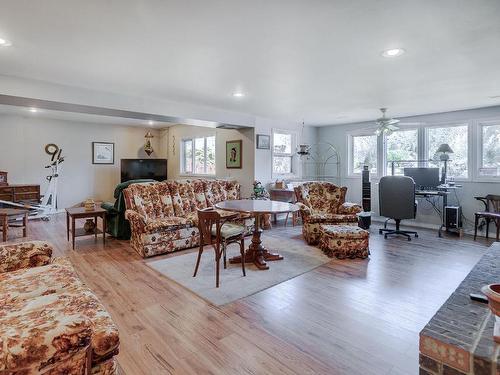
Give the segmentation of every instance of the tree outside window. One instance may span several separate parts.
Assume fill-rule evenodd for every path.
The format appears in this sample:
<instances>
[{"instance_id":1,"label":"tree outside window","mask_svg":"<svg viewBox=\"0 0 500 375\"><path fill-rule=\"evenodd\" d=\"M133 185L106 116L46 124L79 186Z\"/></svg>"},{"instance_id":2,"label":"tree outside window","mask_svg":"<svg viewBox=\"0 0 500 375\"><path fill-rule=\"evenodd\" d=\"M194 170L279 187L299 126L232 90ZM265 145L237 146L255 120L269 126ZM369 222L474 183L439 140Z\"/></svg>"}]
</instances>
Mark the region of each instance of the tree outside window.
<instances>
[{"instance_id":1,"label":"tree outside window","mask_svg":"<svg viewBox=\"0 0 500 375\"><path fill-rule=\"evenodd\" d=\"M435 127L431 127L427 129L428 159L439 160L439 156L436 152L441 144L446 143L450 146L454 153L450 155L450 159L448 163L448 167L447 176L455 178L468 178L468 125L461 125L459 126ZM442 163L436 161L433 165L440 166Z\"/></svg>"},{"instance_id":2,"label":"tree outside window","mask_svg":"<svg viewBox=\"0 0 500 375\"><path fill-rule=\"evenodd\" d=\"M182 142L182 154L181 173L189 174L212 175L216 174L215 161L215 136L208 137L201 137L190 139L184 139Z\"/></svg>"},{"instance_id":3,"label":"tree outside window","mask_svg":"<svg viewBox=\"0 0 500 375\"><path fill-rule=\"evenodd\" d=\"M377 173L377 135L364 135L362 136L352 136L352 163L351 165L352 173L361 173L364 165L367 165L371 173Z\"/></svg>"}]
</instances>

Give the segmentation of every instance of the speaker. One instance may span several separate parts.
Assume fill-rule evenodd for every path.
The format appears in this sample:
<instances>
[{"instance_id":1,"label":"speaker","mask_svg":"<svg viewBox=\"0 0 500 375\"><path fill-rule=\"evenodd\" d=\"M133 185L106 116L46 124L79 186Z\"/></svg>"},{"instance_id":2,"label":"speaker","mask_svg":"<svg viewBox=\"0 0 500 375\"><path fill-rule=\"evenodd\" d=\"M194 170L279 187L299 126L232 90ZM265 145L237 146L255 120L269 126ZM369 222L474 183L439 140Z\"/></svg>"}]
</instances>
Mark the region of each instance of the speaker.
<instances>
[{"instance_id":1,"label":"speaker","mask_svg":"<svg viewBox=\"0 0 500 375\"><path fill-rule=\"evenodd\" d=\"M366 213L371 211L371 190L370 175L370 171L368 170L368 166L364 166L363 170L362 171L362 203L363 209Z\"/></svg>"},{"instance_id":2,"label":"speaker","mask_svg":"<svg viewBox=\"0 0 500 375\"><path fill-rule=\"evenodd\" d=\"M462 221L461 217L462 215L462 211L460 206L446 206L445 209L445 225L447 229L450 228L455 228L457 229L462 227Z\"/></svg>"}]
</instances>

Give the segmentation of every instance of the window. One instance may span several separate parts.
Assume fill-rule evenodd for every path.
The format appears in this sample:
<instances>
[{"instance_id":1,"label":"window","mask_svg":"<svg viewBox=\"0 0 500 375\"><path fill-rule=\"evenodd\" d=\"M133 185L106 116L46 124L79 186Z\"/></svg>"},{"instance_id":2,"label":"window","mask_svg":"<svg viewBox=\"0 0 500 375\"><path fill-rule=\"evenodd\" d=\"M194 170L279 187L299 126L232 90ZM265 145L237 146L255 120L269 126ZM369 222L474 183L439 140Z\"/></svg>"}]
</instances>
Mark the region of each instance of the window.
<instances>
[{"instance_id":1,"label":"window","mask_svg":"<svg viewBox=\"0 0 500 375\"><path fill-rule=\"evenodd\" d=\"M273 149L272 147L273 152L272 167L273 174L292 174L293 170L293 134L288 132L280 131L273 131Z\"/></svg>"},{"instance_id":2,"label":"window","mask_svg":"<svg viewBox=\"0 0 500 375\"><path fill-rule=\"evenodd\" d=\"M399 130L394 132L386 137L386 158L388 174L391 169L391 161L409 161L413 160L418 161L418 129L414 129L410 130ZM394 163L394 175L403 175L403 171L404 167L415 167L418 165L411 165L414 163Z\"/></svg>"},{"instance_id":3,"label":"window","mask_svg":"<svg viewBox=\"0 0 500 375\"><path fill-rule=\"evenodd\" d=\"M215 136L208 137L202 137L182 140L181 169L181 173L190 174L215 174Z\"/></svg>"},{"instance_id":4,"label":"window","mask_svg":"<svg viewBox=\"0 0 500 375\"><path fill-rule=\"evenodd\" d=\"M479 176L482 177L500 177L500 124L495 124L493 125L482 125L480 128L481 143L480 147L481 151L480 159Z\"/></svg>"},{"instance_id":5,"label":"window","mask_svg":"<svg viewBox=\"0 0 500 375\"><path fill-rule=\"evenodd\" d=\"M468 178L468 125L460 125L458 126L434 127L427 128L427 158L435 160L439 160L439 156L436 152L440 145L444 143L448 144L454 152L450 155L450 159L448 163L448 167L447 176L455 178ZM432 163L436 166L441 166L440 162Z\"/></svg>"},{"instance_id":6,"label":"window","mask_svg":"<svg viewBox=\"0 0 500 375\"><path fill-rule=\"evenodd\" d=\"M362 135L360 136L352 136L351 151L351 174L361 173L364 165L368 165L369 169L371 173L377 173L377 135Z\"/></svg>"}]
</instances>

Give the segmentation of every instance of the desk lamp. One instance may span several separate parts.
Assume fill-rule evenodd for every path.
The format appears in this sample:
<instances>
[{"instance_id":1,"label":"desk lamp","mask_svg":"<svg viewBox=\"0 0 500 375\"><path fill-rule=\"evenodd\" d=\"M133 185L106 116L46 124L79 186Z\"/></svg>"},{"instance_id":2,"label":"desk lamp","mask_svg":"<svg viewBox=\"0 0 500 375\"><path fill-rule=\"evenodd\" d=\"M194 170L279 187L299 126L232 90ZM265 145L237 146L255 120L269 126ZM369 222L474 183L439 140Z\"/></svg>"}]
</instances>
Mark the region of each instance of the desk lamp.
<instances>
[{"instance_id":1,"label":"desk lamp","mask_svg":"<svg viewBox=\"0 0 500 375\"><path fill-rule=\"evenodd\" d=\"M447 171L447 163L449 160L449 154L454 152L448 144L445 143L440 145L436 152L436 153L440 153L440 160L444 162L444 166L442 174L441 181L442 184L446 183Z\"/></svg>"}]
</instances>

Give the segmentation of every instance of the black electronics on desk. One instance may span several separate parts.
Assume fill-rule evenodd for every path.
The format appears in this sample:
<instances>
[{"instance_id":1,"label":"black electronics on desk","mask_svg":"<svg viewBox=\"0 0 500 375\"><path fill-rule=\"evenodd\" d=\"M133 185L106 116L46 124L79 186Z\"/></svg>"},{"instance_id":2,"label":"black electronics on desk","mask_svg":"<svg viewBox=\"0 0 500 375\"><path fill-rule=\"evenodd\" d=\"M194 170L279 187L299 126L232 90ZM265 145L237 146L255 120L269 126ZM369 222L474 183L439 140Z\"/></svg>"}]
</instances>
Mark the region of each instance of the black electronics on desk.
<instances>
[{"instance_id":1,"label":"black electronics on desk","mask_svg":"<svg viewBox=\"0 0 500 375\"><path fill-rule=\"evenodd\" d=\"M417 190L435 190L440 184L439 172L439 168L428 168L421 167L417 168L404 168L404 175L413 178Z\"/></svg>"}]
</instances>

